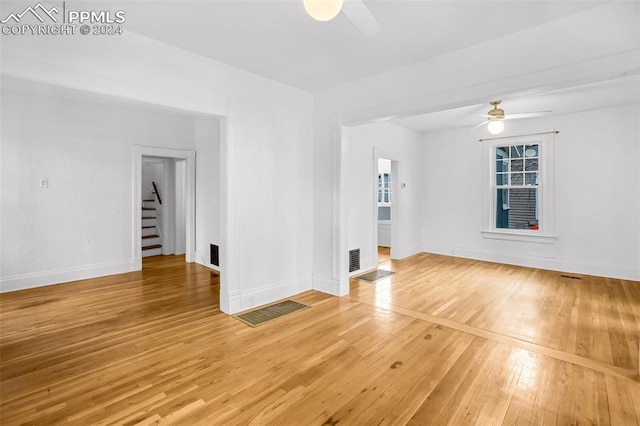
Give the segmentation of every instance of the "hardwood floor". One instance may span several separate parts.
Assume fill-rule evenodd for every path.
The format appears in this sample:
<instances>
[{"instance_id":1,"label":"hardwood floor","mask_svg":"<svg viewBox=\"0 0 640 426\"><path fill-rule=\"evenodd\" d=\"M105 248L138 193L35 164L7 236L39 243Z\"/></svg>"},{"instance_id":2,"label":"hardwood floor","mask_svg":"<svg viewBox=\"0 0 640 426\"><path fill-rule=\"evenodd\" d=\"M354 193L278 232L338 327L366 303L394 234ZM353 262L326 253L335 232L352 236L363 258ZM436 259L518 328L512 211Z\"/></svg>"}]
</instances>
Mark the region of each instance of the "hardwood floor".
<instances>
[{"instance_id":1,"label":"hardwood floor","mask_svg":"<svg viewBox=\"0 0 640 426\"><path fill-rule=\"evenodd\" d=\"M386 262L390 261L390 247L386 247L378 246L378 260L379 264L383 264Z\"/></svg>"},{"instance_id":2,"label":"hardwood floor","mask_svg":"<svg viewBox=\"0 0 640 426\"><path fill-rule=\"evenodd\" d=\"M146 258L143 271L0 295L0 421L1 425L28 424L281 424L285 425L386 424L593 424L634 425L640 423L640 386L637 357L640 320L640 283L585 276L580 280L562 277L560 273L424 254L399 261L387 260L384 267L399 273L375 284L351 280L351 295L339 298L312 291L292 298L312 307L254 329L218 311L218 277L205 268L174 256Z\"/></svg>"}]
</instances>

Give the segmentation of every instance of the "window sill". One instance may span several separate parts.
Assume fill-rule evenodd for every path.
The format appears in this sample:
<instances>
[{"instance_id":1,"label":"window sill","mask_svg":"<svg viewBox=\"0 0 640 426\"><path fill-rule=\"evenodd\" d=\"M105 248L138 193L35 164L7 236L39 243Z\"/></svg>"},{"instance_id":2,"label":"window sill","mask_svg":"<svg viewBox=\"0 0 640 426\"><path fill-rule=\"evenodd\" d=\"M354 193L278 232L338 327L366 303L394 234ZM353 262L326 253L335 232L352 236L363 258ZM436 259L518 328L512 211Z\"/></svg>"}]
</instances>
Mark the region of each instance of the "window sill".
<instances>
[{"instance_id":1,"label":"window sill","mask_svg":"<svg viewBox=\"0 0 640 426\"><path fill-rule=\"evenodd\" d=\"M555 235L545 234L541 234L536 231L498 230L483 230L481 233L483 238L528 242L548 244L554 244L557 237Z\"/></svg>"}]
</instances>

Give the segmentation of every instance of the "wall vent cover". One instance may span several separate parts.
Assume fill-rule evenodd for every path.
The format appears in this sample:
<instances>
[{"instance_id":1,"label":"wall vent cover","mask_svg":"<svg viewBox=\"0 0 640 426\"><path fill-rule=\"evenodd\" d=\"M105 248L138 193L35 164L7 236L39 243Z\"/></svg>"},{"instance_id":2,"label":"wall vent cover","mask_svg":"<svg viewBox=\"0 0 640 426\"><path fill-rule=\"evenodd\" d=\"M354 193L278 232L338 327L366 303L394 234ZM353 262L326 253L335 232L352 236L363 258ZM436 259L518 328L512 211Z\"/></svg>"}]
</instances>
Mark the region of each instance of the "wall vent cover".
<instances>
[{"instance_id":1,"label":"wall vent cover","mask_svg":"<svg viewBox=\"0 0 640 426\"><path fill-rule=\"evenodd\" d=\"M360 268L360 249L354 249L349 251L349 272L353 272L359 270Z\"/></svg>"},{"instance_id":2,"label":"wall vent cover","mask_svg":"<svg viewBox=\"0 0 640 426\"><path fill-rule=\"evenodd\" d=\"M210 264L214 265L215 266L219 266L219 246L212 244L210 244Z\"/></svg>"}]
</instances>

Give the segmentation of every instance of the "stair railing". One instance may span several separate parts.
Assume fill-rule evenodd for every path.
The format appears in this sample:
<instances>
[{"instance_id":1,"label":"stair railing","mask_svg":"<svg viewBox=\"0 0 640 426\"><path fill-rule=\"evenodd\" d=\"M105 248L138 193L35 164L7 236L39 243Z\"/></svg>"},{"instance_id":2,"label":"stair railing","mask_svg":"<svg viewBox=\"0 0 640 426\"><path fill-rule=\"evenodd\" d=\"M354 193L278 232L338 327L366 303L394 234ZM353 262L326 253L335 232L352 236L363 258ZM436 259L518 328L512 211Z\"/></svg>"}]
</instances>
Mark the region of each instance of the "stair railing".
<instances>
[{"instance_id":1,"label":"stair railing","mask_svg":"<svg viewBox=\"0 0 640 426\"><path fill-rule=\"evenodd\" d=\"M163 205L162 204L162 202L160 194L155 182L153 181L152 180L153 190L154 188L153 193L157 197L159 204Z\"/></svg>"}]
</instances>

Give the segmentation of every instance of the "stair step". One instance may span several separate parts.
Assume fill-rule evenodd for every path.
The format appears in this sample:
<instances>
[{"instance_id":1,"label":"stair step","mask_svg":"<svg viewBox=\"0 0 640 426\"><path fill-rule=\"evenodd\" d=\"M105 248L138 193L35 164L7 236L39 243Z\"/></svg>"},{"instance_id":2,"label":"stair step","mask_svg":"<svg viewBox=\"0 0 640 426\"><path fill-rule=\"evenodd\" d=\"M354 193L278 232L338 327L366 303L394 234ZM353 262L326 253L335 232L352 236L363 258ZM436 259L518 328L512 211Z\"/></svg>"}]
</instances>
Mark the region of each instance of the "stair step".
<instances>
[{"instance_id":1,"label":"stair step","mask_svg":"<svg viewBox=\"0 0 640 426\"><path fill-rule=\"evenodd\" d=\"M147 250L159 248L163 247L159 244L153 244L155 245L144 246L143 245L142 250Z\"/></svg>"},{"instance_id":2,"label":"stair step","mask_svg":"<svg viewBox=\"0 0 640 426\"><path fill-rule=\"evenodd\" d=\"M151 234L153 235L146 235L142 236L142 239L157 238L159 238L159 235Z\"/></svg>"},{"instance_id":3,"label":"stair step","mask_svg":"<svg viewBox=\"0 0 640 426\"><path fill-rule=\"evenodd\" d=\"M146 207L142 207L142 210L154 210L155 212L156 208Z\"/></svg>"},{"instance_id":4,"label":"stair step","mask_svg":"<svg viewBox=\"0 0 640 426\"><path fill-rule=\"evenodd\" d=\"M156 219L156 217L147 217L143 216L142 219Z\"/></svg>"},{"instance_id":5,"label":"stair step","mask_svg":"<svg viewBox=\"0 0 640 426\"><path fill-rule=\"evenodd\" d=\"M153 202L156 200L152 199L145 199L147 200L143 200L143 202Z\"/></svg>"},{"instance_id":6,"label":"stair step","mask_svg":"<svg viewBox=\"0 0 640 426\"><path fill-rule=\"evenodd\" d=\"M146 226L142 226L142 229L155 228L156 228L156 225L150 225Z\"/></svg>"}]
</instances>

